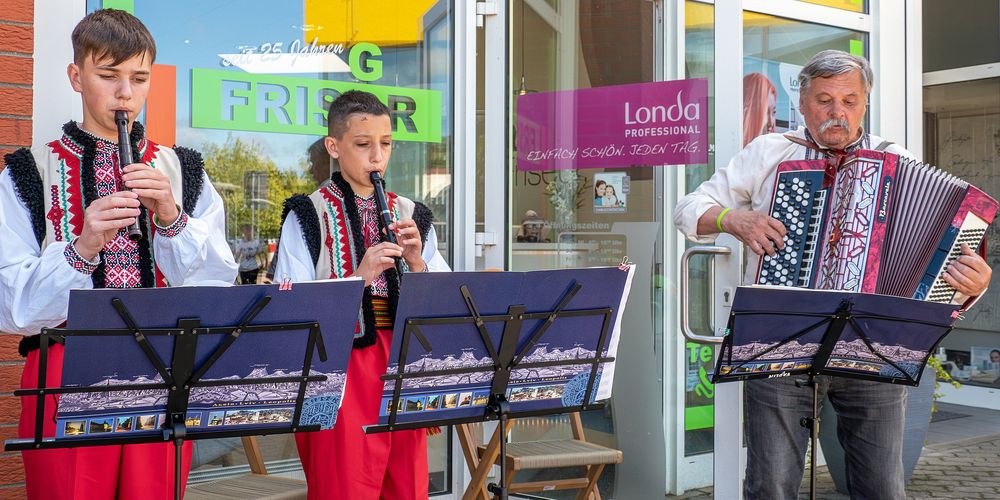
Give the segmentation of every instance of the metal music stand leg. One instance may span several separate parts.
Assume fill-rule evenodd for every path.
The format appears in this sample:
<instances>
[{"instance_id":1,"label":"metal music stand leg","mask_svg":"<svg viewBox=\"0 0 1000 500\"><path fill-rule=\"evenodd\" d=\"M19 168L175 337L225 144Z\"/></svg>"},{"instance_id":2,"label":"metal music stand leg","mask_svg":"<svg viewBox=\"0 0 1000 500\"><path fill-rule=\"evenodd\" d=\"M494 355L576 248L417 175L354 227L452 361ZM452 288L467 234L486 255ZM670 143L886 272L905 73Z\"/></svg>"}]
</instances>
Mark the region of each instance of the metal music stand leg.
<instances>
[{"instance_id":1,"label":"metal music stand leg","mask_svg":"<svg viewBox=\"0 0 1000 500\"><path fill-rule=\"evenodd\" d=\"M490 403L490 411L498 415L499 420L500 444L500 470L498 481L488 485L488 490L495 495L495 500L508 500L508 490L506 484L507 470L506 472L507 444L506 446L507 437L506 432L510 405L503 394L495 394Z\"/></svg>"},{"instance_id":2,"label":"metal music stand leg","mask_svg":"<svg viewBox=\"0 0 1000 500\"><path fill-rule=\"evenodd\" d=\"M180 500L182 497L181 484L182 486L182 458L183 438L176 438L174 441L175 447L174 480L174 496L175 500Z\"/></svg>"},{"instance_id":3,"label":"metal music stand leg","mask_svg":"<svg viewBox=\"0 0 1000 500\"><path fill-rule=\"evenodd\" d=\"M810 485L810 500L816 500L816 481L817 453L819 430L820 426L819 391L818 384L813 373L809 373L807 381L796 381L796 385L800 387L806 386L811 387L813 392L812 403L812 412L810 417L803 417L800 421L800 425L808 429L810 434L810 477L809 481Z\"/></svg>"}]
</instances>

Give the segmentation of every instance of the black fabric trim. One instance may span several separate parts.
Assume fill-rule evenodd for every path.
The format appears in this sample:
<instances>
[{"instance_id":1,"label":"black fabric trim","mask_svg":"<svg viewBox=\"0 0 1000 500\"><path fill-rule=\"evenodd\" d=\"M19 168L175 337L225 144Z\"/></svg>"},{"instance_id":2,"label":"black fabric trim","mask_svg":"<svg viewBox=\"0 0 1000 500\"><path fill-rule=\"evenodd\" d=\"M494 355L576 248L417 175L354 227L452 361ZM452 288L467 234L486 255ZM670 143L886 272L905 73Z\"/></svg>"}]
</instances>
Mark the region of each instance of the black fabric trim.
<instances>
[{"instance_id":1,"label":"black fabric trim","mask_svg":"<svg viewBox=\"0 0 1000 500\"><path fill-rule=\"evenodd\" d=\"M96 139L80 129L74 121L70 121L63 126L64 133L84 148L80 166L81 186L84 210L92 202L98 198L94 168L94 163L96 156ZM146 288L152 288L156 285L149 237L148 216L146 208L140 205L139 225L142 232L142 237L138 243L141 287ZM105 253L103 248L100 252L101 262L91 276L94 288L106 288ZM140 123L134 123L130 136L132 147L133 163L140 160L138 145L145 133Z\"/></svg>"},{"instance_id":2,"label":"black fabric trim","mask_svg":"<svg viewBox=\"0 0 1000 500\"><path fill-rule=\"evenodd\" d=\"M373 294L372 296L370 286L364 288L362 307L362 335L353 339L353 349L362 349L374 345L377 339L376 332L374 310L372 306ZM391 301L389 306L392 307Z\"/></svg>"},{"instance_id":3,"label":"black fabric trim","mask_svg":"<svg viewBox=\"0 0 1000 500\"><path fill-rule=\"evenodd\" d=\"M18 345L18 352L22 358L27 358L30 352L40 349L41 335L37 334L22 337ZM61 336L49 336L49 345L50 347L57 344L65 344L65 337Z\"/></svg>"},{"instance_id":4,"label":"black fabric trim","mask_svg":"<svg viewBox=\"0 0 1000 500\"><path fill-rule=\"evenodd\" d=\"M152 258L151 236L151 227L148 213L144 207L140 206L140 215L138 221L142 236L138 243L141 285L144 288L156 288L156 278L155 265ZM130 134L131 149L134 162L138 163L141 159L141 151L139 145L145 136L143 124L137 122L133 122Z\"/></svg>"},{"instance_id":5,"label":"black fabric trim","mask_svg":"<svg viewBox=\"0 0 1000 500\"><path fill-rule=\"evenodd\" d=\"M344 201L343 205L350 228L355 251L353 268L360 264L367 249L364 245L364 237L360 217L355 200L355 194L349 183L342 176L341 172L334 172L331 177L332 181L343 194ZM374 345L376 341L376 332L374 312L372 305L372 297L370 293L370 287L366 287L362 304L362 335L354 340L354 349L360 349ZM388 302L390 316L395 316L399 293L399 277L393 267L383 272L387 283L389 293Z\"/></svg>"},{"instance_id":6,"label":"black fabric trim","mask_svg":"<svg viewBox=\"0 0 1000 500\"><path fill-rule=\"evenodd\" d=\"M306 196L302 194L296 194L289 198L284 202L281 218L283 226L289 212L294 212L298 219L306 245L312 259L314 267L317 265L320 252L320 225L318 215L310 199ZM279 246L282 244L279 239Z\"/></svg>"},{"instance_id":7,"label":"black fabric trim","mask_svg":"<svg viewBox=\"0 0 1000 500\"><path fill-rule=\"evenodd\" d=\"M41 177L30 150L25 147L5 156L4 161L13 181L15 193L28 210L30 215L30 220L36 240L41 248L46 235L46 223L44 205L44 190Z\"/></svg>"},{"instance_id":8,"label":"black fabric trim","mask_svg":"<svg viewBox=\"0 0 1000 500\"><path fill-rule=\"evenodd\" d=\"M421 235L422 247L426 246L428 235L434 221L434 216L432 211L425 205L419 202L414 202L414 208L412 218L416 224Z\"/></svg>"},{"instance_id":9,"label":"black fabric trim","mask_svg":"<svg viewBox=\"0 0 1000 500\"><path fill-rule=\"evenodd\" d=\"M189 215L193 214L198 202L203 189L204 181L204 163L202 155L196 150L184 147L174 146L173 149L177 156L181 166L182 178L182 210Z\"/></svg>"},{"instance_id":10,"label":"black fabric trim","mask_svg":"<svg viewBox=\"0 0 1000 500\"><path fill-rule=\"evenodd\" d=\"M140 151L139 144L145 136L144 132L144 128L142 124L138 122L134 122L130 133L130 140L134 163L140 161L142 151Z\"/></svg>"},{"instance_id":11,"label":"black fabric trim","mask_svg":"<svg viewBox=\"0 0 1000 500\"><path fill-rule=\"evenodd\" d=\"M139 217L138 221L142 236L138 243L139 260L141 283L143 288L156 288L156 281L155 270L151 252L151 242L149 236L151 233L148 214L144 207L140 207L142 212Z\"/></svg>"}]
</instances>

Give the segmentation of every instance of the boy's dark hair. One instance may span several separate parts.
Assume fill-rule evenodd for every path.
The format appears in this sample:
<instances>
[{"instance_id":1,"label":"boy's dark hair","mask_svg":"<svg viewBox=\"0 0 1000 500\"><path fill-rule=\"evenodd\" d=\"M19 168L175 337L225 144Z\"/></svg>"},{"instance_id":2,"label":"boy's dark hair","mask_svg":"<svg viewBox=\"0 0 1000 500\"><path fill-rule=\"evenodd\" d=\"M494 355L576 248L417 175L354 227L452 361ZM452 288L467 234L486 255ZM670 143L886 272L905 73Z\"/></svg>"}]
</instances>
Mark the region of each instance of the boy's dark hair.
<instances>
[{"instance_id":1,"label":"boy's dark hair","mask_svg":"<svg viewBox=\"0 0 1000 500\"><path fill-rule=\"evenodd\" d=\"M90 54L96 62L111 58L111 66L117 65L134 56L148 54L152 65L156 55L155 41L145 25L136 17L124 11L115 9L101 9L87 15L76 25L71 36L74 52L74 63L81 65Z\"/></svg>"},{"instance_id":2,"label":"boy's dark hair","mask_svg":"<svg viewBox=\"0 0 1000 500\"><path fill-rule=\"evenodd\" d=\"M376 116L390 115L388 107L373 94L357 90L351 90L343 93L331 103L328 114L328 135L340 139L347 130L349 116L356 113L370 114Z\"/></svg>"}]
</instances>

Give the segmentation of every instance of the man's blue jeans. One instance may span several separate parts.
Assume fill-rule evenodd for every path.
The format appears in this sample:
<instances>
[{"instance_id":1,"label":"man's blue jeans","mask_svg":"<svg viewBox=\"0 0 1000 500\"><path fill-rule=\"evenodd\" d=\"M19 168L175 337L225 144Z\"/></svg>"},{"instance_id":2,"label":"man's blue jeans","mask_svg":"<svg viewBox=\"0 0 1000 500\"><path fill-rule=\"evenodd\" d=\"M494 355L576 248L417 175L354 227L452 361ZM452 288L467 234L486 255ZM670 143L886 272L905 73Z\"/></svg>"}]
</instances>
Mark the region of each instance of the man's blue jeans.
<instances>
[{"instance_id":1,"label":"man's blue jeans","mask_svg":"<svg viewBox=\"0 0 1000 500\"><path fill-rule=\"evenodd\" d=\"M821 399L826 394L838 417L837 427L839 440L845 451L848 486L852 499L890 500L905 499L905 495L901 455L904 421L905 388L899 385L838 377L821 376L816 378ZM744 499L781 500L797 499L802 480L809 437L808 429L800 425L801 418L812 414L812 387L796 387L795 380L805 377L783 377L746 381L744 393L744 425L748 451Z\"/></svg>"}]
</instances>

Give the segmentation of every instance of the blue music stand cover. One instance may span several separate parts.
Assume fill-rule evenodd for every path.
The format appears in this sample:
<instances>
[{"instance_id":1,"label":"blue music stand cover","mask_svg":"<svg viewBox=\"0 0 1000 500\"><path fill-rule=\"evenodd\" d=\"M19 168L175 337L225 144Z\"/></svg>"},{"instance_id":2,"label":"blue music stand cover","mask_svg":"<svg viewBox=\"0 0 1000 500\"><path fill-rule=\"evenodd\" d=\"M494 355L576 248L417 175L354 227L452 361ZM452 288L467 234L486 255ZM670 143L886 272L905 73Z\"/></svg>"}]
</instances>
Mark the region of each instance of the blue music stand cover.
<instances>
[{"instance_id":1,"label":"blue music stand cover","mask_svg":"<svg viewBox=\"0 0 1000 500\"><path fill-rule=\"evenodd\" d=\"M69 298L68 329L119 329L127 327L112 305L112 298L120 298L141 329L176 328L180 318L199 318L201 327L233 326L266 294L272 299L249 325L253 326L317 322L329 357L324 362L312 355L310 375L326 375L327 381L309 382L299 424L332 428L339 407L364 283L358 279L297 283L286 291L275 285L220 287L184 287L157 289L121 289L73 290ZM196 439L199 433L286 427L291 423L299 383L191 388L186 424L189 439ZM58 438L108 438L159 432L165 418L167 390L144 390L123 392L70 393L60 396L57 417ZM61 386L73 387L164 382L136 341L130 336L67 336ZM230 380L301 375L309 329L281 331L245 331L205 374L201 381ZM195 366L196 370L229 335L209 332L198 337ZM174 336L148 335L149 343L169 367L173 356Z\"/></svg>"},{"instance_id":2,"label":"blue music stand cover","mask_svg":"<svg viewBox=\"0 0 1000 500\"><path fill-rule=\"evenodd\" d=\"M713 380L719 382L793 375L809 373L818 358L821 366L815 366L814 374L826 374L917 386L924 365L931 353L950 330L960 306L875 294L769 286L744 286L737 289L727 330ZM834 316L846 303L849 314L836 338L826 337Z\"/></svg>"},{"instance_id":3,"label":"blue music stand cover","mask_svg":"<svg viewBox=\"0 0 1000 500\"><path fill-rule=\"evenodd\" d=\"M512 417L565 411L609 398L613 381L614 361L599 363L589 402L583 400L592 371L592 364L559 365L557 361L616 356L621 317L635 266L525 272L431 273L406 274L398 305L387 375L397 374L408 320L470 317L470 310L459 288L466 287L484 321L483 325L492 344L499 349L505 325L502 319L511 305L524 305L526 318L517 334L517 353L522 354L521 365L551 361L553 365L511 370L506 396ZM436 370L479 368L479 372L404 379L395 418L395 424L437 425L482 420L493 380L493 362L475 323L467 321L444 324L420 324L419 331L426 343L412 335L406 350L406 374ZM395 381L387 379L380 408L379 425L389 424ZM529 345L533 334L566 295L571 295L563 310L533 345ZM567 293L578 284L578 293ZM586 310L607 312L582 313Z\"/></svg>"}]
</instances>

